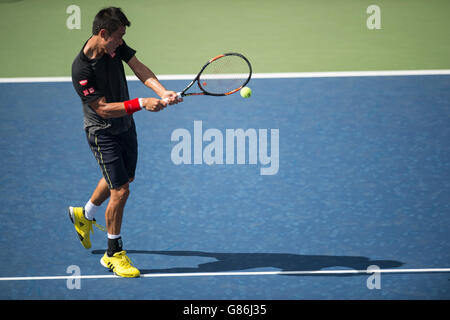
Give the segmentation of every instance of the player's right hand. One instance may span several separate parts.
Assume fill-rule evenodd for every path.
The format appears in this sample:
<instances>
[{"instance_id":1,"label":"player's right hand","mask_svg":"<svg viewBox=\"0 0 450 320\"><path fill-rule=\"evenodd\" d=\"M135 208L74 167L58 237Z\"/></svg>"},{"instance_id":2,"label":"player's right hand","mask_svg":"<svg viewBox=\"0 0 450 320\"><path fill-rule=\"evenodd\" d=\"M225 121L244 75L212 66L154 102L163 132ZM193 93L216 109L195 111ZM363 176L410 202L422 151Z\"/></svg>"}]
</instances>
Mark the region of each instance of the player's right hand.
<instances>
[{"instance_id":1,"label":"player's right hand","mask_svg":"<svg viewBox=\"0 0 450 320\"><path fill-rule=\"evenodd\" d=\"M143 109L144 107L147 111L156 112L157 112L163 109L167 106L167 103L164 101L160 99L154 98L143 98Z\"/></svg>"}]
</instances>

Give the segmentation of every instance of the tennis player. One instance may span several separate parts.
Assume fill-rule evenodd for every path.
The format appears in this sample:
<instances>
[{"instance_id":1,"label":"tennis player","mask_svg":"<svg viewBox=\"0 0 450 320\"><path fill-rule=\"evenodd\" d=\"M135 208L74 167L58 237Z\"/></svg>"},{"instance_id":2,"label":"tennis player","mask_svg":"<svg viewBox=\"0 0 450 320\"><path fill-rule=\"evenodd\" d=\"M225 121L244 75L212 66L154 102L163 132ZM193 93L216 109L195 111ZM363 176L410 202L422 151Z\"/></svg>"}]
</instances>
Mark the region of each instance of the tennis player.
<instances>
[{"instance_id":1,"label":"tennis player","mask_svg":"<svg viewBox=\"0 0 450 320\"><path fill-rule=\"evenodd\" d=\"M156 112L181 101L177 96L176 92L167 90L158 80L154 73L136 58L136 51L129 47L123 39L130 22L120 8L110 7L99 11L93 20L92 35L83 46L72 65L72 79L75 90L81 99L84 113L84 128L89 145L100 167L103 176L98 183L92 195L84 207L69 207L69 216L83 246L87 249L91 248L90 233L96 223L94 217L101 204L109 198L105 214L108 238L107 250L101 260L102 265L123 277L138 277L141 273L133 265L123 249L121 230L124 208L130 193L129 185L134 179L138 153L138 145L133 113L144 109L148 111ZM153 90L161 99L153 98L138 98L130 99L124 70L123 62L127 63L136 76L149 88Z\"/></svg>"}]
</instances>

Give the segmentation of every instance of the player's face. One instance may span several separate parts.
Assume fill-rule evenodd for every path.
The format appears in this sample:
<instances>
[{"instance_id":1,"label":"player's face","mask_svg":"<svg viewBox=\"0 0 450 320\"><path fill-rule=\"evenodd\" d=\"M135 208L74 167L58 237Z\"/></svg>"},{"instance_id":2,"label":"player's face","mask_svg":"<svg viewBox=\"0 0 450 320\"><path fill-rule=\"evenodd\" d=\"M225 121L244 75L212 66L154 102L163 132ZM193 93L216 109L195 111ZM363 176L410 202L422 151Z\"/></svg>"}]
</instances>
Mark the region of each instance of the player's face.
<instances>
[{"instance_id":1,"label":"player's face","mask_svg":"<svg viewBox=\"0 0 450 320\"><path fill-rule=\"evenodd\" d=\"M118 46L122 45L123 41L123 36L125 35L125 31L126 27L125 26L121 26L114 32L109 36L108 35L105 39L106 43L106 52L111 55L114 54L114 53Z\"/></svg>"}]
</instances>

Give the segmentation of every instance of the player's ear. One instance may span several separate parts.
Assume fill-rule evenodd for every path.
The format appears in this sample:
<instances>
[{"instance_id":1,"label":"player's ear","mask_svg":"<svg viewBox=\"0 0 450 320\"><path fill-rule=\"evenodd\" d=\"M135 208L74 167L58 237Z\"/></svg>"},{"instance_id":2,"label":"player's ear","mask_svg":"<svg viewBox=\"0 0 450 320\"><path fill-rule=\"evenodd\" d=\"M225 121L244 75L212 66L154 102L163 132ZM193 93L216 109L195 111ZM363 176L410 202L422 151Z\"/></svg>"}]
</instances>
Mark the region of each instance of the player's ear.
<instances>
[{"instance_id":1,"label":"player's ear","mask_svg":"<svg viewBox=\"0 0 450 320\"><path fill-rule=\"evenodd\" d=\"M106 40L109 36L109 34L107 30L105 29L101 29L98 34L100 37Z\"/></svg>"}]
</instances>

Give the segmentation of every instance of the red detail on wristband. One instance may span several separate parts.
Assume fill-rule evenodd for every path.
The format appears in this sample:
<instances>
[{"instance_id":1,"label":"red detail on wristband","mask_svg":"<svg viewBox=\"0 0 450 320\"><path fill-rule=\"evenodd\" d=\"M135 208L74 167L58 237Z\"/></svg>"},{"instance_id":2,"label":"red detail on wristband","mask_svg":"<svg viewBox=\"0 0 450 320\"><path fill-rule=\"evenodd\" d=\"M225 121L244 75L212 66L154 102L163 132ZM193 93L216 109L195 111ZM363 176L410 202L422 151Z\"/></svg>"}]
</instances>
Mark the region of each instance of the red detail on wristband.
<instances>
[{"instance_id":1,"label":"red detail on wristband","mask_svg":"<svg viewBox=\"0 0 450 320\"><path fill-rule=\"evenodd\" d=\"M130 100L124 102L125 109L127 113L128 114L130 115L137 111L141 110L141 109L138 97L134 99Z\"/></svg>"}]
</instances>

